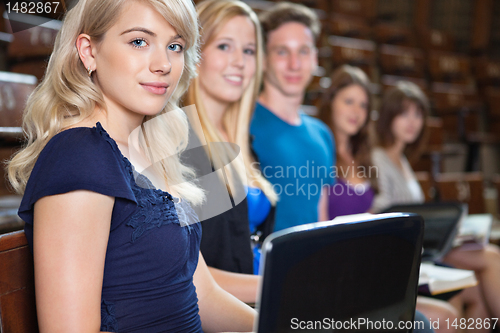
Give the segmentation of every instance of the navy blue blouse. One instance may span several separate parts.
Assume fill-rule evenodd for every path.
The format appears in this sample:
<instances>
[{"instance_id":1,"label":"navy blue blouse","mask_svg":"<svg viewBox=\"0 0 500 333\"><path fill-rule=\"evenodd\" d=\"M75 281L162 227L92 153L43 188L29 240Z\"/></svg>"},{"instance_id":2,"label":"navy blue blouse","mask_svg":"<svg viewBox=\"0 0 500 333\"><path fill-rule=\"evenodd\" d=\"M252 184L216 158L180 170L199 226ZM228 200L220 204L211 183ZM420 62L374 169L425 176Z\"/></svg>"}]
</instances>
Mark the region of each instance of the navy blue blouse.
<instances>
[{"instance_id":1,"label":"navy blue blouse","mask_svg":"<svg viewBox=\"0 0 500 333\"><path fill-rule=\"evenodd\" d=\"M198 313L197 297L193 277L198 261L201 227L200 223L184 223L183 218L196 216L189 205L174 198L168 193L155 188L147 178L137 173L127 158L122 155L116 143L98 122L94 128L81 127L66 130L54 136L43 149L31 173L19 211L19 216L26 222L25 230L31 249L33 242L33 210L35 202L42 197L77 190L88 190L115 197L105 262L101 304L101 330L117 332L201 332L201 323Z\"/></svg>"}]
</instances>

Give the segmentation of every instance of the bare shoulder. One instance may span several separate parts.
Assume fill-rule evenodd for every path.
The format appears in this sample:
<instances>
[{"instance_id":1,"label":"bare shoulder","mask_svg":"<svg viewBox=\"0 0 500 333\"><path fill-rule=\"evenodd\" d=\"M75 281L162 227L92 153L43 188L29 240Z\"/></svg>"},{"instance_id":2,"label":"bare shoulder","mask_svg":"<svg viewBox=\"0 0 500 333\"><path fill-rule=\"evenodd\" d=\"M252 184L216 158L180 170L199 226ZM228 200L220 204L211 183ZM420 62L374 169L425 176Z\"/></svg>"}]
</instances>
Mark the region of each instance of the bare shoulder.
<instances>
[{"instance_id":1,"label":"bare shoulder","mask_svg":"<svg viewBox=\"0 0 500 333\"><path fill-rule=\"evenodd\" d=\"M45 196L41 198L35 203L34 212L35 227L40 224L60 224L69 225L73 228L80 228L91 227L95 224L100 224L104 223L109 225L111 221L111 215L114 204L114 197L87 190L77 190L61 194Z\"/></svg>"}]
</instances>

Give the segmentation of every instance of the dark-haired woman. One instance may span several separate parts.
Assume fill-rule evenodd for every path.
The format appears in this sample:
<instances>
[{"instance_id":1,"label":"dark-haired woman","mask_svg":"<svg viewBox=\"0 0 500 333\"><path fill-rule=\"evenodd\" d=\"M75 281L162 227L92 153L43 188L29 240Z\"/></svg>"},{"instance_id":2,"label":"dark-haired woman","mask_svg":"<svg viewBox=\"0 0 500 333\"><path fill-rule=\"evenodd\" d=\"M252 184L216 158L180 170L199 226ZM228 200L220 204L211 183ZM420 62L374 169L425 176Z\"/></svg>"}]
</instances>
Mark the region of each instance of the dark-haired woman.
<instances>
[{"instance_id":1,"label":"dark-haired woman","mask_svg":"<svg viewBox=\"0 0 500 333\"><path fill-rule=\"evenodd\" d=\"M422 203L424 199L423 193L407 158L417 158L425 143L425 123L429 110L429 102L422 90L414 83L402 81L385 93L381 104L376 130L380 146L373 150L372 159L378 170L378 187L379 191L374 200L373 210L377 212L396 204L413 203ZM500 311L500 249L493 245L487 245L483 250L473 251L461 251L460 248L451 250L444 258L444 262L458 268L474 270L479 281L479 286L472 288L467 288L462 293L462 298L467 304L465 314L467 318L486 318L490 312L491 317L499 317ZM484 331L488 329L477 327Z\"/></svg>"}]
</instances>

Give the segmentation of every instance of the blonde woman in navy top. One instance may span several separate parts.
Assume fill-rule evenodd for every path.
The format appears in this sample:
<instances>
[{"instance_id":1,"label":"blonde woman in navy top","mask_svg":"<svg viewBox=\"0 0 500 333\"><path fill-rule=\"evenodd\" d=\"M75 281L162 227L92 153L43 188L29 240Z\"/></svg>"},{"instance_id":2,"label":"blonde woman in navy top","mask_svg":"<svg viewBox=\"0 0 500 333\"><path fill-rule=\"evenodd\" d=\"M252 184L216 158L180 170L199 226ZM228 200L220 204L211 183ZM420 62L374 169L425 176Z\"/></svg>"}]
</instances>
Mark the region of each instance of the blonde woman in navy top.
<instances>
[{"instance_id":1,"label":"blonde woman in navy top","mask_svg":"<svg viewBox=\"0 0 500 333\"><path fill-rule=\"evenodd\" d=\"M180 162L178 154L186 146L188 131L186 117L176 104L196 71L198 32L196 12L190 0L160 0L138 1L112 0L80 0L67 15L57 38L44 79L28 100L23 125L29 142L9 163L9 179L16 190L24 195L18 214L26 221L25 231L34 256L36 303L40 332L199 332L248 331L252 329L255 312L219 287L214 281L199 251L201 228L191 207L204 201L203 192L188 179L194 173ZM147 169L147 176L138 172Z\"/></svg>"}]
</instances>

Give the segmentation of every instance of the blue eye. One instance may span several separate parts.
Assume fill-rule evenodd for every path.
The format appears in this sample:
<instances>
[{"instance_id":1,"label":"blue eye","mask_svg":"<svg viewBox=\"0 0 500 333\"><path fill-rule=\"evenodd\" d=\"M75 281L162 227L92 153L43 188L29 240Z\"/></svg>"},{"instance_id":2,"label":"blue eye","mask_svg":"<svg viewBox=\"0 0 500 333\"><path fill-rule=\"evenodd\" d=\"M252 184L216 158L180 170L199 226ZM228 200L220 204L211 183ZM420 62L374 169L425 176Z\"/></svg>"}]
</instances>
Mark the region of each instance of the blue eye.
<instances>
[{"instance_id":1,"label":"blue eye","mask_svg":"<svg viewBox=\"0 0 500 333\"><path fill-rule=\"evenodd\" d=\"M227 44L220 44L216 47L219 49L223 51L227 50L229 47L229 45Z\"/></svg>"},{"instance_id":2,"label":"blue eye","mask_svg":"<svg viewBox=\"0 0 500 333\"><path fill-rule=\"evenodd\" d=\"M168 49L172 51L177 52L179 53L183 51L183 49L184 49L182 45L178 44L172 44L168 46Z\"/></svg>"},{"instance_id":3,"label":"blue eye","mask_svg":"<svg viewBox=\"0 0 500 333\"><path fill-rule=\"evenodd\" d=\"M141 48L146 46L146 41L143 39L137 38L139 39L135 39L131 42L132 46L136 47L137 48Z\"/></svg>"},{"instance_id":4,"label":"blue eye","mask_svg":"<svg viewBox=\"0 0 500 333\"><path fill-rule=\"evenodd\" d=\"M277 54L280 56L284 56L288 54L287 50L281 49L277 51Z\"/></svg>"},{"instance_id":5,"label":"blue eye","mask_svg":"<svg viewBox=\"0 0 500 333\"><path fill-rule=\"evenodd\" d=\"M248 55L253 55L255 54L255 50L251 49L246 49L245 48L244 53Z\"/></svg>"},{"instance_id":6,"label":"blue eye","mask_svg":"<svg viewBox=\"0 0 500 333\"><path fill-rule=\"evenodd\" d=\"M300 52L302 55L308 55L310 54L310 50L308 49L301 49Z\"/></svg>"}]
</instances>

